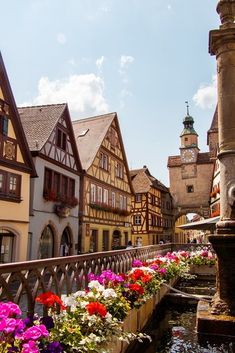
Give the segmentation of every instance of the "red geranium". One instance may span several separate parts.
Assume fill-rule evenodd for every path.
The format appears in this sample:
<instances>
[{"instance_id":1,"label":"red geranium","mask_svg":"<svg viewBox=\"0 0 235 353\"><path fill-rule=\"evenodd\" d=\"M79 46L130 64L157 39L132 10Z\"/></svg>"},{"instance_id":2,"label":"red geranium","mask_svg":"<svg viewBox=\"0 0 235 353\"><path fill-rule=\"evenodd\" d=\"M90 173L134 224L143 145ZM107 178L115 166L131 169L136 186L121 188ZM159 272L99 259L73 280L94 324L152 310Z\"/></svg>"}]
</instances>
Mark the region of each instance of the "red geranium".
<instances>
[{"instance_id":1,"label":"red geranium","mask_svg":"<svg viewBox=\"0 0 235 353\"><path fill-rule=\"evenodd\" d=\"M144 288L138 284L129 284L129 289L140 294L141 296L144 292Z\"/></svg>"},{"instance_id":2,"label":"red geranium","mask_svg":"<svg viewBox=\"0 0 235 353\"><path fill-rule=\"evenodd\" d=\"M148 283L152 280L152 276L148 274L146 275L144 275L141 279L142 282L144 283Z\"/></svg>"},{"instance_id":3,"label":"red geranium","mask_svg":"<svg viewBox=\"0 0 235 353\"><path fill-rule=\"evenodd\" d=\"M134 270L133 274L132 272L130 276L132 280L136 281L142 278L145 274L144 274L143 270L137 269L135 270Z\"/></svg>"},{"instance_id":4,"label":"red geranium","mask_svg":"<svg viewBox=\"0 0 235 353\"><path fill-rule=\"evenodd\" d=\"M88 310L89 315L93 315L97 314L101 316L102 318L106 316L107 312L107 311L106 307L102 304L98 302L92 302L86 305L86 309Z\"/></svg>"},{"instance_id":5,"label":"red geranium","mask_svg":"<svg viewBox=\"0 0 235 353\"><path fill-rule=\"evenodd\" d=\"M61 299L56 295L53 293L49 291L44 293L43 293L38 296L37 296L35 300L41 304L45 305L48 308L55 308L56 305L59 305L60 309L65 310L63 309L67 309L66 308L63 303Z\"/></svg>"}]
</instances>

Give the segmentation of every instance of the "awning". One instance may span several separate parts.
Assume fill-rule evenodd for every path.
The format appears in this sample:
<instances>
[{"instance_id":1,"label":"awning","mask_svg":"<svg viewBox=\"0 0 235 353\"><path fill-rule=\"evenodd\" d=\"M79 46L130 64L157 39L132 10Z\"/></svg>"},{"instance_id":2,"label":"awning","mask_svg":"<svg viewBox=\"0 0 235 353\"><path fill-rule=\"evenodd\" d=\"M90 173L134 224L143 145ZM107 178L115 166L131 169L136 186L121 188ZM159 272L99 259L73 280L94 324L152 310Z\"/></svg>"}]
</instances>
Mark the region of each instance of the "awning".
<instances>
[{"instance_id":1,"label":"awning","mask_svg":"<svg viewBox=\"0 0 235 353\"><path fill-rule=\"evenodd\" d=\"M218 216L216 217L204 219L196 222L191 222L181 225L177 226L177 228L186 229L190 229L207 230L211 230L215 229L216 223L219 221L220 217Z\"/></svg>"}]
</instances>

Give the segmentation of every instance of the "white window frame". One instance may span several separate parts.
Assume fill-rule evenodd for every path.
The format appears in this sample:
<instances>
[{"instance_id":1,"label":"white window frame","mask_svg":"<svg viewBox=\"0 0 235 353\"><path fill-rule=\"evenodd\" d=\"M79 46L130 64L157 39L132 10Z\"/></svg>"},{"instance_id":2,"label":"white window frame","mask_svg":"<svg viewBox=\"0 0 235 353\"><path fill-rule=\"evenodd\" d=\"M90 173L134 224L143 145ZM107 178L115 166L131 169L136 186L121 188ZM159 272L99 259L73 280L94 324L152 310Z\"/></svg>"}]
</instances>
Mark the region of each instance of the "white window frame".
<instances>
[{"instance_id":1,"label":"white window frame","mask_svg":"<svg viewBox=\"0 0 235 353\"><path fill-rule=\"evenodd\" d=\"M116 206L116 196L115 192L112 192L111 197L111 205L114 209Z\"/></svg>"},{"instance_id":2,"label":"white window frame","mask_svg":"<svg viewBox=\"0 0 235 353\"><path fill-rule=\"evenodd\" d=\"M103 201L103 191L102 187L98 186L97 189L97 201L98 203L102 203Z\"/></svg>"},{"instance_id":3,"label":"white window frame","mask_svg":"<svg viewBox=\"0 0 235 353\"><path fill-rule=\"evenodd\" d=\"M142 222L141 215L139 214L135 215L134 216L134 224L137 225L141 225Z\"/></svg>"},{"instance_id":4,"label":"white window frame","mask_svg":"<svg viewBox=\"0 0 235 353\"><path fill-rule=\"evenodd\" d=\"M91 203L95 203L96 201L96 186L95 184L91 184L90 187L90 201Z\"/></svg>"},{"instance_id":5,"label":"white window frame","mask_svg":"<svg viewBox=\"0 0 235 353\"><path fill-rule=\"evenodd\" d=\"M108 189L103 189L103 203L107 205L108 205L109 201L109 196Z\"/></svg>"}]
</instances>

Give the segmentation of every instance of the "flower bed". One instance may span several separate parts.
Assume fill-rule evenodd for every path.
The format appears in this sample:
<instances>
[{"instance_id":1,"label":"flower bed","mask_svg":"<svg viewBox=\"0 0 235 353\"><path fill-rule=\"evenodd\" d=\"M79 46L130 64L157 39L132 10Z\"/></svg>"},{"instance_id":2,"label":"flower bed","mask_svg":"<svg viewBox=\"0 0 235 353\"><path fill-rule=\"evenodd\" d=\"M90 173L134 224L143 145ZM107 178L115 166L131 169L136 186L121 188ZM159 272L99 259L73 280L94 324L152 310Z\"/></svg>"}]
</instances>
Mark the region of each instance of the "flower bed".
<instances>
[{"instance_id":1,"label":"flower bed","mask_svg":"<svg viewBox=\"0 0 235 353\"><path fill-rule=\"evenodd\" d=\"M64 295L60 298L52 292L41 293L36 300L44 306L47 312L46 316L22 319L19 307L13 303L0 303L0 353L9 353L13 352L22 353L86 353L111 352L111 346L114 352L124 352L128 344L135 339L142 341L149 337L139 332L150 317L155 306L165 294L168 289L160 284L167 282L173 285L173 280L179 276L187 276L190 264L209 261L215 261L215 257L204 249L204 253L191 254L184 251L169 253L164 256L160 255L145 262L138 260L133 260L133 267L127 274L116 274L109 270L104 271L99 275L90 274L88 287L84 290L79 291L68 296Z\"/></svg>"}]
</instances>

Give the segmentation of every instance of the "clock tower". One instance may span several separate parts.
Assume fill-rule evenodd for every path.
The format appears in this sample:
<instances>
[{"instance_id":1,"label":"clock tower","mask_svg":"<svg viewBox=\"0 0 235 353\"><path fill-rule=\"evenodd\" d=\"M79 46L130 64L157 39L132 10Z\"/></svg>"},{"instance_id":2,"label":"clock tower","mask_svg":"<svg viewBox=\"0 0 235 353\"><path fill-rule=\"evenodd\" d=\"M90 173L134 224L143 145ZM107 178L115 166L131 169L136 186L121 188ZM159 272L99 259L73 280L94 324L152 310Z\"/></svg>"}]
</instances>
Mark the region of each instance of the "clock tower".
<instances>
[{"instance_id":1,"label":"clock tower","mask_svg":"<svg viewBox=\"0 0 235 353\"><path fill-rule=\"evenodd\" d=\"M195 213L205 217L209 217L209 211L208 200L209 202L213 170L213 162L210 158L210 152L200 152L198 145L198 135L194 128L194 120L192 116L190 116L188 102L187 102L187 113L183 121L184 128L180 136L180 155L169 156L168 163L170 187L170 191L174 201L175 212L176 216L180 214Z\"/></svg>"},{"instance_id":2,"label":"clock tower","mask_svg":"<svg viewBox=\"0 0 235 353\"><path fill-rule=\"evenodd\" d=\"M198 135L194 129L194 121L193 117L189 115L189 109L188 102L186 102L187 104L187 114L183 121L184 128L180 136L181 140L181 144L180 151L182 163L195 163L197 159L197 156L199 152L198 143Z\"/></svg>"}]
</instances>

